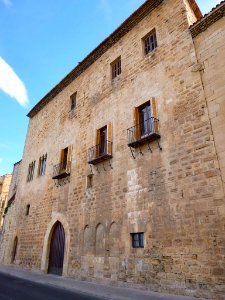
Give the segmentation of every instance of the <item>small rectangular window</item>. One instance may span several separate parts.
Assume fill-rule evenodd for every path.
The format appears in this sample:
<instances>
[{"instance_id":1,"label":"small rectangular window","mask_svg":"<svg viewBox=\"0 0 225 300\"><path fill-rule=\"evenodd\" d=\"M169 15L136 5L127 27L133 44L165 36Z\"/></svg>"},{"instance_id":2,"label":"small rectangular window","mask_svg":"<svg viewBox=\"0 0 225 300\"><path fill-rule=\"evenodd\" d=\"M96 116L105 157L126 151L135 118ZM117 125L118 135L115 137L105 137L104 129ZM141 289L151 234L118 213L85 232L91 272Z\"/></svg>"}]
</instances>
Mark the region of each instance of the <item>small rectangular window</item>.
<instances>
[{"instance_id":1,"label":"small rectangular window","mask_svg":"<svg viewBox=\"0 0 225 300\"><path fill-rule=\"evenodd\" d=\"M117 76L121 74L121 56L119 57L114 61L111 63L112 79L116 78Z\"/></svg>"},{"instance_id":2,"label":"small rectangular window","mask_svg":"<svg viewBox=\"0 0 225 300\"><path fill-rule=\"evenodd\" d=\"M76 92L70 96L71 104L71 110L75 110L77 105L77 92Z\"/></svg>"},{"instance_id":3,"label":"small rectangular window","mask_svg":"<svg viewBox=\"0 0 225 300\"><path fill-rule=\"evenodd\" d=\"M92 188L93 184L93 174L89 174L87 177L87 189Z\"/></svg>"},{"instance_id":4,"label":"small rectangular window","mask_svg":"<svg viewBox=\"0 0 225 300\"><path fill-rule=\"evenodd\" d=\"M156 48L157 48L157 40L156 33L155 29L153 30L147 35L143 38L144 47L144 51L146 55L151 52Z\"/></svg>"},{"instance_id":5,"label":"small rectangular window","mask_svg":"<svg viewBox=\"0 0 225 300\"><path fill-rule=\"evenodd\" d=\"M28 216L30 211L30 205L29 203L26 207L26 216Z\"/></svg>"},{"instance_id":6,"label":"small rectangular window","mask_svg":"<svg viewBox=\"0 0 225 300\"><path fill-rule=\"evenodd\" d=\"M132 247L135 248L144 248L144 233L131 233L132 243Z\"/></svg>"}]
</instances>

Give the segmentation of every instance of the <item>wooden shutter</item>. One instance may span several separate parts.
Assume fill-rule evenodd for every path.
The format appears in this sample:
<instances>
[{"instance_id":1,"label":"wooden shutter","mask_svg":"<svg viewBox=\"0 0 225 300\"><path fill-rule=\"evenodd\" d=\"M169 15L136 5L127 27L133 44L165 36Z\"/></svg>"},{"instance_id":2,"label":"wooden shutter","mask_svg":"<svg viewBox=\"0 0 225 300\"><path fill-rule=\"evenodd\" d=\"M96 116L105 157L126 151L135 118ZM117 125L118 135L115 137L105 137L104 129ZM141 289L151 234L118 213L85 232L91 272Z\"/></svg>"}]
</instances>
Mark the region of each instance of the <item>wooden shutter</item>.
<instances>
[{"instance_id":1,"label":"wooden shutter","mask_svg":"<svg viewBox=\"0 0 225 300\"><path fill-rule=\"evenodd\" d=\"M68 148L67 162L67 166L66 169L67 173L70 173L71 169L72 156L72 152L73 146L71 145L69 145Z\"/></svg>"},{"instance_id":2,"label":"wooden shutter","mask_svg":"<svg viewBox=\"0 0 225 300\"><path fill-rule=\"evenodd\" d=\"M96 148L95 153L96 151L95 155L95 159L97 157L99 157L100 151L100 130L99 128L96 132Z\"/></svg>"},{"instance_id":3,"label":"wooden shutter","mask_svg":"<svg viewBox=\"0 0 225 300\"><path fill-rule=\"evenodd\" d=\"M112 124L110 121L107 125L107 153L108 155L112 155Z\"/></svg>"},{"instance_id":4,"label":"wooden shutter","mask_svg":"<svg viewBox=\"0 0 225 300\"><path fill-rule=\"evenodd\" d=\"M155 133L157 133L159 129L158 118L157 104L156 99L154 96L151 101L151 116L154 118L156 118L154 119L152 119L153 125L153 129ZM156 121L155 119L157 119Z\"/></svg>"},{"instance_id":5,"label":"wooden shutter","mask_svg":"<svg viewBox=\"0 0 225 300\"><path fill-rule=\"evenodd\" d=\"M139 140L140 138L140 118L139 109L140 108L136 107L134 109L134 122L133 135L132 140L135 139L135 140Z\"/></svg>"}]
</instances>

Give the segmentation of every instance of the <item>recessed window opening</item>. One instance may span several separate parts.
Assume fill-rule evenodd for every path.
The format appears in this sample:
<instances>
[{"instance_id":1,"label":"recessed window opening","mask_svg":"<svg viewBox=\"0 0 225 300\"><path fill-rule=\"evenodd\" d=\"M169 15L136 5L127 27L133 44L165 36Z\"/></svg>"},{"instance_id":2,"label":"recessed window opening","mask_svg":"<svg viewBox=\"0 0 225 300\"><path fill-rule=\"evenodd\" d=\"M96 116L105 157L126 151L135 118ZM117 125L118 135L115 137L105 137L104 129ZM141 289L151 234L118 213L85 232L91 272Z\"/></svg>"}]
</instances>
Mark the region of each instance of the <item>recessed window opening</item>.
<instances>
[{"instance_id":1,"label":"recessed window opening","mask_svg":"<svg viewBox=\"0 0 225 300\"><path fill-rule=\"evenodd\" d=\"M76 92L70 96L71 104L71 110L75 110L77 105L77 92Z\"/></svg>"},{"instance_id":2,"label":"recessed window opening","mask_svg":"<svg viewBox=\"0 0 225 300\"><path fill-rule=\"evenodd\" d=\"M93 174L89 174L87 177L87 189L92 188L93 184Z\"/></svg>"},{"instance_id":3,"label":"recessed window opening","mask_svg":"<svg viewBox=\"0 0 225 300\"><path fill-rule=\"evenodd\" d=\"M45 174L46 166L47 158L47 154L44 155L39 158L39 165L38 172L38 176L44 176Z\"/></svg>"},{"instance_id":4,"label":"recessed window opening","mask_svg":"<svg viewBox=\"0 0 225 300\"><path fill-rule=\"evenodd\" d=\"M99 130L100 134L99 152L99 154L100 156L105 154L107 149L107 126L105 126Z\"/></svg>"},{"instance_id":5,"label":"recessed window opening","mask_svg":"<svg viewBox=\"0 0 225 300\"><path fill-rule=\"evenodd\" d=\"M112 79L116 78L117 76L121 74L121 57L122 56L118 57L115 61L111 63Z\"/></svg>"},{"instance_id":6,"label":"recessed window opening","mask_svg":"<svg viewBox=\"0 0 225 300\"><path fill-rule=\"evenodd\" d=\"M149 100L148 102L142 105L138 108L139 112L140 126L140 130L141 136L145 135L151 132L152 132L152 127L151 110L151 104Z\"/></svg>"},{"instance_id":7,"label":"recessed window opening","mask_svg":"<svg viewBox=\"0 0 225 300\"><path fill-rule=\"evenodd\" d=\"M133 248L144 248L144 233L142 232L138 232L140 233L131 233L132 245Z\"/></svg>"},{"instance_id":8,"label":"recessed window opening","mask_svg":"<svg viewBox=\"0 0 225 300\"><path fill-rule=\"evenodd\" d=\"M33 180L35 165L35 161L33 161L33 162L29 164L28 171L27 181L29 181Z\"/></svg>"},{"instance_id":9,"label":"recessed window opening","mask_svg":"<svg viewBox=\"0 0 225 300\"><path fill-rule=\"evenodd\" d=\"M62 168L64 171L67 167L68 157L68 147L66 147L66 148L62 150L62 157L61 162Z\"/></svg>"},{"instance_id":10,"label":"recessed window opening","mask_svg":"<svg viewBox=\"0 0 225 300\"><path fill-rule=\"evenodd\" d=\"M148 35L143 38L144 48L145 53L146 55L151 52L156 48L157 48L157 40L156 33L155 29L151 31Z\"/></svg>"},{"instance_id":11,"label":"recessed window opening","mask_svg":"<svg viewBox=\"0 0 225 300\"><path fill-rule=\"evenodd\" d=\"M26 216L28 216L30 211L30 205L29 203L26 207Z\"/></svg>"}]
</instances>

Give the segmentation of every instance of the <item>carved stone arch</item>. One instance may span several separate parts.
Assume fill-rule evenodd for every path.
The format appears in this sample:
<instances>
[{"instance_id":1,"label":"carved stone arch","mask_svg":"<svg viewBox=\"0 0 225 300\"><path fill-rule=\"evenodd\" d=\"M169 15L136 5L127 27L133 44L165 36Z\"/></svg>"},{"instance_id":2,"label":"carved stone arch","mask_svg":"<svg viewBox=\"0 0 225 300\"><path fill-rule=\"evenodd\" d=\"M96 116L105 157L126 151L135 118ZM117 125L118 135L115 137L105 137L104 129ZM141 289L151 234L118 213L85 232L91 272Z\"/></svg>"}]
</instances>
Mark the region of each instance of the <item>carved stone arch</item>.
<instances>
[{"instance_id":1,"label":"carved stone arch","mask_svg":"<svg viewBox=\"0 0 225 300\"><path fill-rule=\"evenodd\" d=\"M95 252L96 256L104 256L105 254L105 229L103 225L104 224L98 223L97 227L96 225L95 238Z\"/></svg>"},{"instance_id":2,"label":"carved stone arch","mask_svg":"<svg viewBox=\"0 0 225 300\"><path fill-rule=\"evenodd\" d=\"M48 269L49 261L50 246L51 242L52 234L54 230L56 222L60 222L61 223L64 229L65 233L65 246L64 255L63 270L63 274L65 277L68 273L68 266L69 254L70 236L70 232L68 223L64 215L60 213L55 213L52 218L51 222L48 224L45 236L44 238L43 249L41 264L41 270L46 273L47 273Z\"/></svg>"},{"instance_id":3,"label":"carved stone arch","mask_svg":"<svg viewBox=\"0 0 225 300\"><path fill-rule=\"evenodd\" d=\"M86 254L92 254L93 250L93 236L92 231L89 225L87 225L84 227L83 236L83 253Z\"/></svg>"},{"instance_id":4,"label":"carved stone arch","mask_svg":"<svg viewBox=\"0 0 225 300\"><path fill-rule=\"evenodd\" d=\"M119 256L120 237L120 229L119 225L115 222L112 222L109 229L109 255L112 256Z\"/></svg>"}]
</instances>

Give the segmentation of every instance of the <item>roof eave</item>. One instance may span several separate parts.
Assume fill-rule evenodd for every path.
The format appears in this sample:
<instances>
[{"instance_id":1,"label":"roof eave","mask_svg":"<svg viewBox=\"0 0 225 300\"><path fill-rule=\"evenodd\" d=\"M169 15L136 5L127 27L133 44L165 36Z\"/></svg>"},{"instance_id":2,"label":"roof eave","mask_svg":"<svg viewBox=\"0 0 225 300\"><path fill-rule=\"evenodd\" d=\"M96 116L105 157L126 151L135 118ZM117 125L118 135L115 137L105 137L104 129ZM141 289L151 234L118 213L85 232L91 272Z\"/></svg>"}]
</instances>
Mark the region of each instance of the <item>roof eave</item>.
<instances>
[{"instance_id":1,"label":"roof eave","mask_svg":"<svg viewBox=\"0 0 225 300\"><path fill-rule=\"evenodd\" d=\"M82 73L99 58L110 48L115 44L126 34L131 30L143 19L149 14L165 0L147 0L129 17L108 37L101 43L81 62L61 81L47 94L35 105L27 115L30 118L34 117L38 112L66 87L76 78Z\"/></svg>"}]
</instances>

